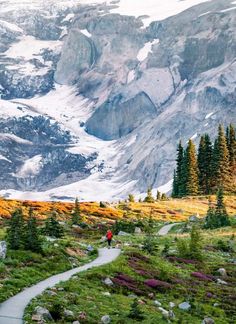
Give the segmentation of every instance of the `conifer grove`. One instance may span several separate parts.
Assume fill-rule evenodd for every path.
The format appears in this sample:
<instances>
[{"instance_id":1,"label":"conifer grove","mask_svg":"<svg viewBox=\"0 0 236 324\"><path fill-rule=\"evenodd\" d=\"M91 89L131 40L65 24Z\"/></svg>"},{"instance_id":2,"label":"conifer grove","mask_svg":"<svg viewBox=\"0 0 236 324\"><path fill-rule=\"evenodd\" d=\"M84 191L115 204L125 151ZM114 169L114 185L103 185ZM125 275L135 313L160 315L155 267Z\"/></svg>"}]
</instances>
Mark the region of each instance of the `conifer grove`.
<instances>
[{"instance_id":1,"label":"conifer grove","mask_svg":"<svg viewBox=\"0 0 236 324\"><path fill-rule=\"evenodd\" d=\"M231 123L227 128L225 133L222 125L219 125L217 138L212 142L208 134L202 134L197 152L195 146L192 140L189 141L185 150L180 140L177 150L176 168L174 171L174 176L172 197L179 197L209 194L215 194L219 188L229 193L236 193L236 137L235 128Z\"/></svg>"}]
</instances>

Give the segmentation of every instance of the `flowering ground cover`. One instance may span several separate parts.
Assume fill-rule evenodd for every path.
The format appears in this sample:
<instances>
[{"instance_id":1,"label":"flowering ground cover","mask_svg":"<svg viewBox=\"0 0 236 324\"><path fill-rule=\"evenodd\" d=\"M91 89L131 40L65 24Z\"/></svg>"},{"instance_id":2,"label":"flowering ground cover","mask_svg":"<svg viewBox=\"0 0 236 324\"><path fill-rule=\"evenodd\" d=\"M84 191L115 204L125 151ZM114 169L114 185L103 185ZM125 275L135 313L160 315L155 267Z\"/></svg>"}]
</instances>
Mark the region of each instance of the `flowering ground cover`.
<instances>
[{"instance_id":1,"label":"flowering ground cover","mask_svg":"<svg viewBox=\"0 0 236 324\"><path fill-rule=\"evenodd\" d=\"M69 281L58 286L52 297L47 291L29 305L24 318L28 324L33 323L32 318L36 306L41 306L51 311L59 304L62 309L56 323L71 323L77 320L81 323L100 323L103 316L108 315L113 323L137 323L141 321L129 316L135 298L143 314L142 323L166 323L166 314L158 308L161 304L161 308L167 311L170 322L196 324L202 322L205 317L211 317L217 324L234 323L236 319L236 307L235 302L236 298L235 285L236 272L235 267L235 242L233 237L233 249L228 253L217 248L219 239L223 240L225 244L229 241L226 228L224 236L222 230L211 232L206 232L203 238L203 246L204 256L202 261L181 258L178 254L176 248L176 235L156 238L159 249L151 255L141 250L141 245L144 239L142 235L118 238L123 248L123 253L114 263L82 273ZM182 302L190 305L189 310L183 310L178 307ZM65 315L65 310L70 310L73 315L69 322ZM224 278L218 272L218 268L224 268L227 274ZM170 247L167 255L162 253L167 242ZM209 251L204 249L204 245L211 245L215 248ZM104 284L107 277L112 281L111 285ZM189 240L185 234L184 239Z\"/></svg>"}]
</instances>

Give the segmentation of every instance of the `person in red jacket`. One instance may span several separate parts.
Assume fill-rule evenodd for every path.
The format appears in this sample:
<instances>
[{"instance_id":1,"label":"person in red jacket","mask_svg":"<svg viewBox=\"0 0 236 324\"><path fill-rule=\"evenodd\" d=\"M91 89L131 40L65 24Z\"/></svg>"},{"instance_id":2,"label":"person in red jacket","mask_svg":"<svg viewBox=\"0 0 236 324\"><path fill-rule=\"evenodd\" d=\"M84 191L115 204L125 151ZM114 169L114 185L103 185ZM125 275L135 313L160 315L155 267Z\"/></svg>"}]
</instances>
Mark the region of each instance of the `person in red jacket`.
<instances>
[{"instance_id":1,"label":"person in red jacket","mask_svg":"<svg viewBox=\"0 0 236 324\"><path fill-rule=\"evenodd\" d=\"M113 234L111 230L108 230L106 236L108 244L109 249L111 247L111 243L113 235Z\"/></svg>"}]
</instances>

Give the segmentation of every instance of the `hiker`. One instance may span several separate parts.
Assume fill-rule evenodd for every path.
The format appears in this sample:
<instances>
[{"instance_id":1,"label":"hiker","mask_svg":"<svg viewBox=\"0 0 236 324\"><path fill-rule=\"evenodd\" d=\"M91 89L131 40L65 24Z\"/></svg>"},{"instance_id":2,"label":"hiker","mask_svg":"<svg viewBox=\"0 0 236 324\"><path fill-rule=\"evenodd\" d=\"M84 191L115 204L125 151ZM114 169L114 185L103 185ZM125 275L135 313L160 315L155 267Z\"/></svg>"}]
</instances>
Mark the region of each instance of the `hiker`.
<instances>
[{"instance_id":1,"label":"hiker","mask_svg":"<svg viewBox=\"0 0 236 324\"><path fill-rule=\"evenodd\" d=\"M106 236L108 244L109 249L111 247L111 243L113 235L113 234L111 230L108 230Z\"/></svg>"}]
</instances>

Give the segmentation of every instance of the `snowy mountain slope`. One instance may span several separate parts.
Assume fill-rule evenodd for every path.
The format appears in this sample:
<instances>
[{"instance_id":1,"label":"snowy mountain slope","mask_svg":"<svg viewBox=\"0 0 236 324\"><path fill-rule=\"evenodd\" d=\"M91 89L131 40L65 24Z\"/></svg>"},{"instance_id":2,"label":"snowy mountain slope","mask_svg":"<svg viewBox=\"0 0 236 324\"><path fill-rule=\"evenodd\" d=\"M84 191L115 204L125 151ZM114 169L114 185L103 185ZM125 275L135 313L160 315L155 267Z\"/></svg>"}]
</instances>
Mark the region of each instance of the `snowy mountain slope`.
<instances>
[{"instance_id":1,"label":"snowy mountain slope","mask_svg":"<svg viewBox=\"0 0 236 324\"><path fill-rule=\"evenodd\" d=\"M1 195L25 199L62 199L73 200L76 196L84 200L106 200L124 198L131 191L138 195L149 186L167 193L170 189L177 142L181 137L185 143L191 137L197 142L200 134L206 131L213 135L218 123L236 122L235 110L236 94L236 64L235 3L229 0L203 1L199 0L171 1L150 0L145 2L140 0L110 1L71 0L59 1L27 0L23 2L15 0L0 1L0 110L1 131L0 138Z\"/></svg>"}]
</instances>

